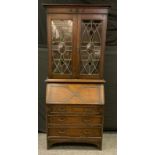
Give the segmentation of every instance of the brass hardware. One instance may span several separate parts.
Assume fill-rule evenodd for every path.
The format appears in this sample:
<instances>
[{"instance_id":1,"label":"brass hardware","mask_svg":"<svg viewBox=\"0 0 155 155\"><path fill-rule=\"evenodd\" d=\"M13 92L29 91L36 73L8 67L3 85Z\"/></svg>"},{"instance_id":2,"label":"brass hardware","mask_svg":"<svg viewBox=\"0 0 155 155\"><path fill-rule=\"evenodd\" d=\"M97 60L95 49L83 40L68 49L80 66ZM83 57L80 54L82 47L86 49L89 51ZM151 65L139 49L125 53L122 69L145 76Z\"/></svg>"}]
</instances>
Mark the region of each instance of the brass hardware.
<instances>
[{"instance_id":1,"label":"brass hardware","mask_svg":"<svg viewBox=\"0 0 155 155\"><path fill-rule=\"evenodd\" d=\"M90 134L89 133L89 131L88 130L84 130L83 134L86 135Z\"/></svg>"},{"instance_id":2,"label":"brass hardware","mask_svg":"<svg viewBox=\"0 0 155 155\"><path fill-rule=\"evenodd\" d=\"M65 119L63 118L59 118L59 121L63 122Z\"/></svg>"},{"instance_id":3,"label":"brass hardware","mask_svg":"<svg viewBox=\"0 0 155 155\"><path fill-rule=\"evenodd\" d=\"M65 132L65 130L64 129L60 129L59 132L59 134L64 134Z\"/></svg>"},{"instance_id":4,"label":"brass hardware","mask_svg":"<svg viewBox=\"0 0 155 155\"><path fill-rule=\"evenodd\" d=\"M65 107L61 107L60 106L59 111L65 111Z\"/></svg>"},{"instance_id":5,"label":"brass hardware","mask_svg":"<svg viewBox=\"0 0 155 155\"><path fill-rule=\"evenodd\" d=\"M79 9L70 9L70 12L73 13L78 13L79 11Z\"/></svg>"},{"instance_id":6,"label":"brass hardware","mask_svg":"<svg viewBox=\"0 0 155 155\"><path fill-rule=\"evenodd\" d=\"M84 118L83 121L85 123L90 123L91 120L87 118Z\"/></svg>"}]
</instances>

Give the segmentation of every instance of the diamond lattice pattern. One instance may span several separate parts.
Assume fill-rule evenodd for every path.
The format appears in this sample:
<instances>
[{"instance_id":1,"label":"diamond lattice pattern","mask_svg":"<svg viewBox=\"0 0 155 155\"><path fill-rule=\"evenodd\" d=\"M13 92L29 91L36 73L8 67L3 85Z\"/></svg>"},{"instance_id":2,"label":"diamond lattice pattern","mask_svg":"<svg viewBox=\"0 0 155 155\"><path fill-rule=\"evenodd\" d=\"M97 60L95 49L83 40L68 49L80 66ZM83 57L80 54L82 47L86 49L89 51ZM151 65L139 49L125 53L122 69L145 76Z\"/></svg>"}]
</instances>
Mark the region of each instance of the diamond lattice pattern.
<instances>
[{"instance_id":1,"label":"diamond lattice pattern","mask_svg":"<svg viewBox=\"0 0 155 155\"><path fill-rule=\"evenodd\" d=\"M100 20L83 20L81 24L81 40L80 55L80 59L81 65L80 70L80 74L85 75L99 74L99 65L101 49L101 41L102 25L102 21Z\"/></svg>"},{"instance_id":2,"label":"diamond lattice pattern","mask_svg":"<svg viewBox=\"0 0 155 155\"><path fill-rule=\"evenodd\" d=\"M73 24L71 20L53 20L51 21L52 31L52 61L53 59L52 72L55 74L71 74L72 72L71 62L72 54L72 24Z\"/></svg>"}]
</instances>

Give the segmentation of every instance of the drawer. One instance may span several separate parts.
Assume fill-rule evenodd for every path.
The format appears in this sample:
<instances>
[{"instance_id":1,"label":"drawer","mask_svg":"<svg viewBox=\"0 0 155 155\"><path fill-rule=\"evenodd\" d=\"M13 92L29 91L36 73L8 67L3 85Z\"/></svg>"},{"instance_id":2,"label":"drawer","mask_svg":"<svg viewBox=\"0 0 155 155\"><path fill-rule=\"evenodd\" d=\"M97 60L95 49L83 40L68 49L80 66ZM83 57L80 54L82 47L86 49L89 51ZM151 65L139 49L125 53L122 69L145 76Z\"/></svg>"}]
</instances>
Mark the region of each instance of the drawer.
<instances>
[{"instance_id":1,"label":"drawer","mask_svg":"<svg viewBox=\"0 0 155 155\"><path fill-rule=\"evenodd\" d=\"M47 112L50 116L50 114L59 113L72 113L74 114L79 113L92 115L93 114L102 114L103 112L103 107L102 105L98 106L100 105L97 106L91 105L86 106L82 105L65 105L51 104L53 105L48 105L47 108Z\"/></svg>"},{"instance_id":2,"label":"drawer","mask_svg":"<svg viewBox=\"0 0 155 155\"><path fill-rule=\"evenodd\" d=\"M72 115L68 116L62 116L60 115L56 116L52 115L54 116L49 116L47 117L48 123L49 124L69 124L73 125L84 124L89 125L102 124L102 117L100 116L76 116Z\"/></svg>"},{"instance_id":3,"label":"drawer","mask_svg":"<svg viewBox=\"0 0 155 155\"><path fill-rule=\"evenodd\" d=\"M60 137L58 136L63 137L101 137L102 135L102 128L81 128L77 127L71 128L65 128L61 127L63 128L48 128L48 136L55 137Z\"/></svg>"}]
</instances>

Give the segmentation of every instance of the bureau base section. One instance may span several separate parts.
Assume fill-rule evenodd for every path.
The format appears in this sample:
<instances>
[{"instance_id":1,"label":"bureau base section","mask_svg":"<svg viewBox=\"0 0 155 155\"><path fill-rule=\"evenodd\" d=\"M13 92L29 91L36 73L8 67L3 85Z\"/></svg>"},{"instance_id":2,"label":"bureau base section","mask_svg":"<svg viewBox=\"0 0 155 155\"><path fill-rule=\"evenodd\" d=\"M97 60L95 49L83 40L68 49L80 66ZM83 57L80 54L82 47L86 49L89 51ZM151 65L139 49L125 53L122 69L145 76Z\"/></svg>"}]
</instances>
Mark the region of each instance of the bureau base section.
<instances>
[{"instance_id":1,"label":"bureau base section","mask_svg":"<svg viewBox=\"0 0 155 155\"><path fill-rule=\"evenodd\" d=\"M67 143L74 144L90 144L95 145L98 149L102 150L102 138L98 137L100 138L47 138L47 149L51 149L54 144L63 144L61 143L65 144L69 144Z\"/></svg>"}]
</instances>

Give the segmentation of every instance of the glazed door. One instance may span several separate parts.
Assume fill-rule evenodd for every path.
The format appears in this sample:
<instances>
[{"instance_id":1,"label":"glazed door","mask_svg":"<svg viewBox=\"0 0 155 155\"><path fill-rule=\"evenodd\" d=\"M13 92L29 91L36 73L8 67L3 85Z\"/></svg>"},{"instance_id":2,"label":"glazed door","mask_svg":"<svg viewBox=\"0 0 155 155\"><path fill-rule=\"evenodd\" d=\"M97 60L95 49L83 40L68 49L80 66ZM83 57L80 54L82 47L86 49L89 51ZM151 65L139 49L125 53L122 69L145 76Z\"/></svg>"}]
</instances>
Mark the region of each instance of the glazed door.
<instances>
[{"instance_id":1,"label":"glazed door","mask_svg":"<svg viewBox=\"0 0 155 155\"><path fill-rule=\"evenodd\" d=\"M75 59L74 53L75 55L75 51L76 45L75 47L76 39L73 39L74 36L76 31L76 16L74 15L54 14L50 14L47 16L48 36L48 49L49 53L48 72L48 77L51 78L74 78L75 63L74 59Z\"/></svg>"},{"instance_id":2,"label":"glazed door","mask_svg":"<svg viewBox=\"0 0 155 155\"><path fill-rule=\"evenodd\" d=\"M103 77L103 62L105 41L106 35L106 31L107 19L106 15L94 15L88 14L90 15L79 15L78 18L78 25L79 33L77 49L78 49L78 78L93 79L102 79Z\"/></svg>"}]
</instances>

